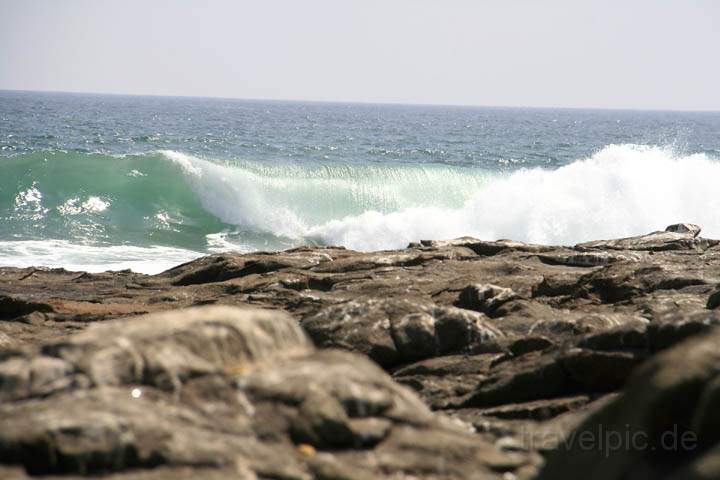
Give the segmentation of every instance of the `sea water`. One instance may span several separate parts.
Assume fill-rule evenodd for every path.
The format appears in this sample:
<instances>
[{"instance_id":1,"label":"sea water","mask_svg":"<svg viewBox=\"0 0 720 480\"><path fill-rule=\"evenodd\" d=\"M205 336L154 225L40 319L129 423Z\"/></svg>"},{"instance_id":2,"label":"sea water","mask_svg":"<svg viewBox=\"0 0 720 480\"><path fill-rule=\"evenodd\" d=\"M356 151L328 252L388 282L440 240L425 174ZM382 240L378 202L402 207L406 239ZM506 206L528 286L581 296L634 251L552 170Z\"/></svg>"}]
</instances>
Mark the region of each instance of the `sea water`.
<instances>
[{"instance_id":1,"label":"sea water","mask_svg":"<svg viewBox=\"0 0 720 480\"><path fill-rule=\"evenodd\" d=\"M646 233L680 221L701 224L704 235L720 238L720 112L681 112L386 105L17 92L0 91L0 266L44 266L93 271L125 269L154 273L210 252L276 250L304 244L339 245L358 250L396 249L421 239L444 239L467 235L489 240L503 238L559 245Z\"/></svg>"}]
</instances>

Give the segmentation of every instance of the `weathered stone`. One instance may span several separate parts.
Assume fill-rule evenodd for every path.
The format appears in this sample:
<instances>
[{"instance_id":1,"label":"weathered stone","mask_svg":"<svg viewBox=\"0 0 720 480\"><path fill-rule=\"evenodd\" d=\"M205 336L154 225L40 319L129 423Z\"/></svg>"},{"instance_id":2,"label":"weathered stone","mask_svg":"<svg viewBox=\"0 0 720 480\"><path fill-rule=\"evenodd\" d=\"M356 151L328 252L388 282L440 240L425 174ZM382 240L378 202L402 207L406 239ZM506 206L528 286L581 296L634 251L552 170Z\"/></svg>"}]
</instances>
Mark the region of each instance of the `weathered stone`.
<instances>
[{"instance_id":1,"label":"weathered stone","mask_svg":"<svg viewBox=\"0 0 720 480\"><path fill-rule=\"evenodd\" d=\"M666 227L665 231L670 232L683 233L687 233L691 234L696 238L700 233L702 228L697 225L686 223L680 223L678 224L674 224Z\"/></svg>"},{"instance_id":2,"label":"weathered stone","mask_svg":"<svg viewBox=\"0 0 720 480\"><path fill-rule=\"evenodd\" d=\"M518 298L518 295L511 289L489 284L473 284L464 288L460 293L457 303L459 307L478 311L492 316L493 312L504 303Z\"/></svg>"},{"instance_id":3,"label":"weathered stone","mask_svg":"<svg viewBox=\"0 0 720 480\"><path fill-rule=\"evenodd\" d=\"M583 472L584 478L593 479L655 478L717 478L720 474L720 464L717 460L720 422L717 414L720 398L717 393L720 368L719 331L715 331L684 343L651 359L636 371L621 394L586 419L572 435L575 441L560 443L550 456L539 477L543 479L576 478L576 472ZM579 440L584 435L593 446L583 446Z\"/></svg>"},{"instance_id":4,"label":"weathered stone","mask_svg":"<svg viewBox=\"0 0 720 480\"><path fill-rule=\"evenodd\" d=\"M568 379L565 372L556 359L549 356L542 356L529 354L523 356L505 369L497 369L479 383L461 406L465 408L472 407L492 407L504 404L519 403L561 396L568 391Z\"/></svg>"},{"instance_id":5,"label":"weathered stone","mask_svg":"<svg viewBox=\"0 0 720 480\"><path fill-rule=\"evenodd\" d=\"M289 268L308 268L333 259L330 255L321 251L309 251L302 249L297 249L278 254L256 254L246 256L242 255L222 254L208 256L179 266L165 272L161 276L172 278L175 285L191 285L224 281L253 274L263 274Z\"/></svg>"},{"instance_id":6,"label":"weathered stone","mask_svg":"<svg viewBox=\"0 0 720 480\"><path fill-rule=\"evenodd\" d=\"M460 246L468 248L478 255L487 256L492 256L502 252L513 251L537 253L551 251L554 247L530 244L504 239L493 241L485 241L469 237L462 237L457 239L447 241L427 240L421 240L420 245L424 247L441 248L451 246Z\"/></svg>"},{"instance_id":7,"label":"weathered stone","mask_svg":"<svg viewBox=\"0 0 720 480\"><path fill-rule=\"evenodd\" d=\"M707 332L720 324L720 312L716 311L701 311L693 313L689 313L676 309L667 312L661 315L650 323L647 330L648 342L650 348L656 351L665 349L692 336Z\"/></svg>"},{"instance_id":8,"label":"weathered stone","mask_svg":"<svg viewBox=\"0 0 720 480\"><path fill-rule=\"evenodd\" d=\"M290 356L306 353L312 348L300 328L288 317L272 312L253 311L243 312L225 307L207 307L198 309L160 313L142 319L98 325L67 340L47 345L43 349L45 354L60 358L73 364L76 371L84 373L95 385L115 385L131 383L143 383L163 389L175 390L188 378L198 375L214 373L226 368L248 368L267 357Z\"/></svg>"},{"instance_id":9,"label":"weathered stone","mask_svg":"<svg viewBox=\"0 0 720 480\"><path fill-rule=\"evenodd\" d=\"M628 322L622 325L587 335L580 340L578 344L581 347L596 350L604 350L608 351L617 350L645 350L648 346L647 331L648 321L639 317L637 320Z\"/></svg>"},{"instance_id":10,"label":"weathered stone","mask_svg":"<svg viewBox=\"0 0 720 480\"><path fill-rule=\"evenodd\" d=\"M503 336L502 332L492 325L483 314L451 307L438 307L428 302L404 300L385 300L365 299L330 307L300 322L317 346L341 348L363 352L382 366L389 367L405 362L440 354L464 351L471 352L497 348L491 340Z\"/></svg>"},{"instance_id":11,"label":"weathered stone","mask_svg":"<svg viewBox=\"0 0 720 480\"><path fill-rule=\"evenodd\" d=\"M520 338L514 341L508 346L513 355L519 356L530 352L546 350L556 345L546 337L542 336L529 336L527 337Z\"/></svg>"},{"instance_id":12,"label":"weathered stone","mask_svg":"<svg viewBox=\"0 0 720 480\"><path fill-rule=\"evenodd\" d=\"M478 413L487 416L505 419L517 420L520 419L547 420L569 411L579 408L587 404L590 400L588 396L582 395L555 399L541 400L523 403L515 403L487 409L481 409Z\"/></svg>"},{"instance_id":13,"label":"weathered stone","mask_svg":"<svg viewBox=\"0 0 720 480\"><path fill-rule=\"evenodd\" d=\"M0 320L13 319L35 312L52 312L53 308L50 304L42 302L36 302L30 299L26 299L16 296L0 295Z\"/></svg>"},{"instance_id":14,"label":"weathered stone","mask_svg":"<svg viewBox=\"0 0 720 480\"><path fill-rule=\"evenodd\" d=\"M435 318L428 313L422 312L407 314L398 321L391 325L392 333L392 337L397 348L402 357L408 359L418 359L432 357L438 350L438 346L436 343L436 326Z\"/></svg>"},{"instance_id":15,"label":"weathered stone","mask_svg":"<svg viewBox=\"0 0 720 480\"><path fill-rule=\"evenodd\" d=\"M71 387L74 383L83 381L74 375L72 365L58 358L42 356L29 359L17 355L0 363L0 401L15 400L30 397L42 396Z\"/></svg>"},{"instance_id":16,"label":"weathered stone","mask_svg":"<svg viewBox=\"0 0 720 480\"><path fill-rule=\"evenodd\" d=\"M687 250L704 251L713 246L717 245L719 241L700 238L696 238L698 232L691 229L684 231L679 228L675 230L667 230L663 232L655 232L645 235L614 240L602 240L578 244L575 248L582 251L593 250L666 251L671 250Z\"/></svg>"},{"instance_id":17,"label":"weathered stone","mask_svg":"<svg viewBox=\"0 0 720 480\"><path fill-rule=\"evenodd\" d=\"M570 381L578 386L577 391L588 393L609 392L620 389L625 383L632 370L644 360L644 356L639 356L629 352L609 352L578 349L573 349L562 354L559 361ZM576 389L571 386L567 389L572 393Z\"/></svg>"},{"instance_id":18,"label":"weathered stone","mask_svg":"<svg viewBox=\"0 0 720 480\"><path fill-rule=\"evenodd\" d=\"M596 252L566 253L562 253L538 255L538 258L545 263L553 265L563 265L579 267L594 267L607 265L618 262L629 262L641 260L637 253L631 252L620 254L608 252Z\"/></svg>"}]
</instances>

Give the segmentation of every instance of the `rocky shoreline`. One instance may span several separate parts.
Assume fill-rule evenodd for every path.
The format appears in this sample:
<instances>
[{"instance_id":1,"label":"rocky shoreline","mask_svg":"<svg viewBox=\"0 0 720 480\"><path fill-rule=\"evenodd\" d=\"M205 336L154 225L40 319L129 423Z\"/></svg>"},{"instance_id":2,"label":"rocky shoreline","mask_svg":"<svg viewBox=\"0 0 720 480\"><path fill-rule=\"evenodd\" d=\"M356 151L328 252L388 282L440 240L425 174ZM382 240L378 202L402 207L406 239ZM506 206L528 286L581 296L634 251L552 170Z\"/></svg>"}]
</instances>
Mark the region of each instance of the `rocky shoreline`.
<instances>
[{"instance_id":1,"label":"rocky shoreline","mask_svg":"<svg viewBox=\"0 0 720 480\"><path fill-rule=\"evenodd\" d=\"M285 479L558 479L712 479L720 474L720 330L720 241L702 238L694 225L680 224L644 236L561 247L468 238L414 243L404 250L364 253L333 247L305 247L273 253L209 255L154 276L125 272L93 274L41 268L0 268L0 478L101 476L122 479L198 478Z\"/></svg>"}]
</instances>

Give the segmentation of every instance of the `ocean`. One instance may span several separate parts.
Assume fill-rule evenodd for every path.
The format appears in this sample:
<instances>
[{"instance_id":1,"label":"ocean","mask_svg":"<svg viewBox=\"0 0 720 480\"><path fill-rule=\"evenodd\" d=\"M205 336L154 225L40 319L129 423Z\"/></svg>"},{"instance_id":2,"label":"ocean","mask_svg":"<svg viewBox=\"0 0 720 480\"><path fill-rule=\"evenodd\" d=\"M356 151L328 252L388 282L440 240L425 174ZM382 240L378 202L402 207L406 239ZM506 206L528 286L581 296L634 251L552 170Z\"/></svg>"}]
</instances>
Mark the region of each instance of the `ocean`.
<instances>
[{"instance_id":1,"label":"ocean","mask_svg":"<svg viewBox=\"0 0 720 480\"><path fill-rule=\"evenodd\" d=\"M359 250L396 249L421 239L445 239L468 235L488 240L503 238L556 245L646 233L680 221L701 224L705 236L720 237L720 112L681 112L389 105L49 93L0 91L0 266L42 266L91 271L130 269L152 274L202 255L229 250L244 252L285 249L304 244L340 245Z\"/></svg>"}]
</instances>

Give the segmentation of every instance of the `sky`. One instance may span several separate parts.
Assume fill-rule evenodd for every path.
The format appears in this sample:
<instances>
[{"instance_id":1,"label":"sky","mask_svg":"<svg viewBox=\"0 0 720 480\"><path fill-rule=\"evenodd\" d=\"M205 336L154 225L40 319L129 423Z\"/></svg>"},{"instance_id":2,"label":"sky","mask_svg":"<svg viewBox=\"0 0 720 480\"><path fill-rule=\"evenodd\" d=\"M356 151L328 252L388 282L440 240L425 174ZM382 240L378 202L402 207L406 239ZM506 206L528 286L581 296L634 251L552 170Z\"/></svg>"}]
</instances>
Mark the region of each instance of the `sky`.
<instances>
[{"instance_id":1,"label":"sky","mask_svg":"<svg viewBox=\"0 0 720 480\"><path fill-rule=\"evenodd\" d=\"M720 0L699 0L237 0L0 0L0 89L303 100L511 106L580 107L697 110L720 110Z\"/></svg>"}]
</instances>

